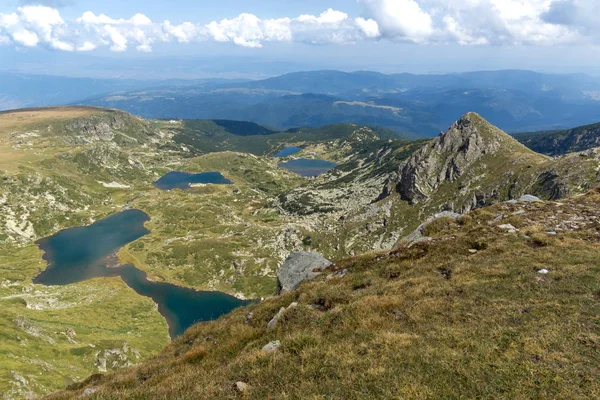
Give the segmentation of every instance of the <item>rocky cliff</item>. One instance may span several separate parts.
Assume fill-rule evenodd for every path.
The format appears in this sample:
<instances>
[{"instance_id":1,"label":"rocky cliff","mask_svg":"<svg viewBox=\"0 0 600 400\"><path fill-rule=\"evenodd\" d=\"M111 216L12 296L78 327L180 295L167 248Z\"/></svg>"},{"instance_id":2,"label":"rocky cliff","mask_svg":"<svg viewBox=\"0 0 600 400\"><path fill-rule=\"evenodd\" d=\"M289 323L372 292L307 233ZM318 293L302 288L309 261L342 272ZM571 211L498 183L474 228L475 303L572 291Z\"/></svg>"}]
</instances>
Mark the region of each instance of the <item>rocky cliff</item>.
<instances>
[{"instance_id":1,"label":"rocky cliff","mask_svg":"<svg viewBox=\"0 0 600 400\"><path fill-rule=\"evenodd\" d=\"M521 153L538 162L544 161L543 157L537 156L506 134L486 121L476 113L468 113L452 125L447 132L441 134L434 140L424 146L412 156L402 168L398 186L398 191L403 199L415 204L427 201L440 186L445 183L451 183L462 177L486 156L493 157L497 155L503 157L508 154L517 155ZM486 171L491 174L500 173L503 171Z\"/></svg>"}]
</instances>

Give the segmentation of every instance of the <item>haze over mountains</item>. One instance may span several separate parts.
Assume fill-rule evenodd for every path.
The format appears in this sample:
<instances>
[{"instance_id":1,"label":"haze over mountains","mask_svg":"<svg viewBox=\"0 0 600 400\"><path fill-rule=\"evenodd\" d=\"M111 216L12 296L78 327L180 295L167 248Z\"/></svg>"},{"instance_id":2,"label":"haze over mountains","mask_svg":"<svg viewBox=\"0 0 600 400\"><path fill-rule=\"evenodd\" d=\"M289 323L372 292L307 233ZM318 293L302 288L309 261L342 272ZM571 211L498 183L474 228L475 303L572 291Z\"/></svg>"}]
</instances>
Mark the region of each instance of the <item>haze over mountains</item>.
<instances>
[{"instance_id":1,"label":"haze over mountains","mask_svg":"<svg viewBox=\"0 0 600 400\"><path fill-rule=\"evenodd\" d=\"M224 119L250 121L281 130L301 126L317 126L336 123L357 123L383 126L410 136L431 137L446 129L460 115L472 110L486 116L489 121L508 132L516 132L563 129L596 122L600 113L600 78L582 74L561 75L512 70L433 75L393 74L389 75L365 71L351 73L325 70L292 73L261 80L231 80L219 79L138 81L134 80L76 78L0 73L0 109L59 104L82 104L119 108L148 118L183 119Z\"/></svg>"}]
</instances>

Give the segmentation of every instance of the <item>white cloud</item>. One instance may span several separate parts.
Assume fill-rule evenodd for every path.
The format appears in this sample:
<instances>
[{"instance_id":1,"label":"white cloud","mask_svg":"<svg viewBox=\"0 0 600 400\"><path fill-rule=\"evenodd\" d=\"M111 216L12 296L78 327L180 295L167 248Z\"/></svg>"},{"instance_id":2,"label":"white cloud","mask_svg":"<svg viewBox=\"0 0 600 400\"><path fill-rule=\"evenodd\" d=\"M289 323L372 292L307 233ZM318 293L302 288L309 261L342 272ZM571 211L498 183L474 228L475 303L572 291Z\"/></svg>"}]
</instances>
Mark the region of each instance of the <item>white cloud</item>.
<instances>
[{"instance_id":1,"label":"white cloud","mask_svg":"<svg viewBox=\"0 0 600 400\"><path fill-rule=\"evenodd\" d=\"M96 49L96 45L90 42L84 42L83 44L76 48L78 49L75 50L82 52L92 51Z\"/></svg>"},{"instance_id":2,"label":"white cloud","mask_svg":"<svg viewBox=\"0 0 600 400\"><path fill-rule=\"evenodd\" d=\"M371 19L366 19L358 17L355 21L358 26L367 38L376 38L381 36L380 30L377 22Z\"/></svg>"},{"instance_id":3,"label":"white cloud","mask_svg":"<svg viewBox=\"0 0 600 400\"><path fill-rule=\"evenodd\" d=\"M433 34L433 22L431 16L425 11L420 6L415 0L363 0L367 7L367 12L370 17L377 22L380 31L383 36L398 39L416 42L425 42Z\"/></svg>"},{"instance_id":4,"label":"white cloud","mask_svg":"<svg viewBox=\"0 0 600 400\"><path fill-rule=\"evenodd\" d=\"M20 31L14 32L12 35L14 41L24 46L29 47L34 47L39 43L39 39L36 33L25 29Z\"/></svg>"},{"instance_id":5,"label":"white cloud","mask_svg":"<svg viewBox=\"0 0 600 400\"><path fill-rule=\"evenodd\" d=\"M181 24L177 25L173 25L168 19L162 25L163 37L165 41L175 40L180 43L188 43L197 40L201 37L199 30L197 26L189 22L185 22Z\"/></svg>"},{"instance_id":6,"label":"white cloud","mask_svg":"<svg viewBox=\"0 0 600 400\"><path fill-rule=\"evenodd\" d=\"M0 13L0 43L31 47L38 46L64 51L91 51L103 47L120 53L131 48L148 53L156 43L188 43L204 41L226 42L245 47L258 48L269 42L296 42L316 44L345 44L368 40L387 40L417 43L457 43L463 45L532 45L545 46L559 44L600 44L600 3L596 0L452 0L358 0L364 7L363 15L351 16L340 10L328 9L318 15L303 14L299 16L264 19L248 12L234 17L204 24L190 22L172 23L168 20L157 23L140 12L127 19L116 19L104 14L96 14L88 10L77 19L65 21L56 8L38 5L28 5L17 8L14 12Z\"/></svg>"}]
</instances>

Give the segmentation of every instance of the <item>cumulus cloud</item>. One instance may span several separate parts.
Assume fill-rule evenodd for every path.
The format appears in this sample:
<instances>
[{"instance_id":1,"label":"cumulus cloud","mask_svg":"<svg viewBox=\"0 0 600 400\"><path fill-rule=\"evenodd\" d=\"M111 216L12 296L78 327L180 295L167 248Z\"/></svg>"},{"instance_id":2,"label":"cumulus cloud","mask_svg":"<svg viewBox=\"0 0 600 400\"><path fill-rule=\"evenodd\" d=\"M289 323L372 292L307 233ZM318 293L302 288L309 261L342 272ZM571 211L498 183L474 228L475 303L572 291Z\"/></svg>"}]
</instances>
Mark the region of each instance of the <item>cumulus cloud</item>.
<instances>
[{"instance_id":1,"label":"cumulus cloud","mask_svg":"<svg viewBox=\"0 0 600 400\"><path fill-rule=\"evenodd\" d=\"M452 0L357 0L365 7L361 16L351 16L340 10L328 9L318 15L304 14L295 17L287 16L265 19L250 13L243 13L233 17L204 24L189 22L153 21L140 12L127 19L87 11L76 19L65 21L58 10L59 1L36 1L37 5L24 5L11 12L0 13L0 45L10 44L27 47L41 46L62 51L92 51L99 48L107 48L115 52L123 52L131 49L148 53L156 43L187 43L211 41L258 49L268 42L297 42L315 44L346 44L369 40L392 40L418 44L431 43L457 43L463 45L551 45L559 44L600 43L600 3L596 0Z\"/></svg>"},{"instance_id":2,"label":"cumulus cloud","mask_svg":"<svg viewBox=\"0 0 600 400\"><path fill-rule=\"evenodd\" d=\"M368 10L367 13L378 25L380 33L383 36L417 42L425 42L433 34L433 21L431 15L424 11L419 4L414 0L364 0Z\"/></svg>"}]
</instances>

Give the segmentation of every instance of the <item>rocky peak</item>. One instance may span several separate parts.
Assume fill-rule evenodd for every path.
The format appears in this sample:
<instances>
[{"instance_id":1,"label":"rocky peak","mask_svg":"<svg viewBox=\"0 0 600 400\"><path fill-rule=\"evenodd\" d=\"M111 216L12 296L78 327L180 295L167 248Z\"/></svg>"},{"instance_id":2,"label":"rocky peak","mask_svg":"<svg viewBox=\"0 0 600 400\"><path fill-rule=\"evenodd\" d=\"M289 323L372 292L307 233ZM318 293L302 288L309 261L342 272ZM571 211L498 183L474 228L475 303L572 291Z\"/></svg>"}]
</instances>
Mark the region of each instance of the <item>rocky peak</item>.
<instances>
[{"instance_id":1,"label":"rocky peak","mask_svg":"<svg viewBox=\"0 0 600 400\"><path fill-rule=\"evenodd\" d=\"M442 133L411 156L401 170L399 183L397 188L402 198L409 201L413 204L426 201L433 192L444 182L452 182L460 177L476 162L486 155L495 153L505 146L520 145L508 135L492 125L476 113L471 112L466 114L452 125L447 132Z\"/></svg>"}]
</instances>

